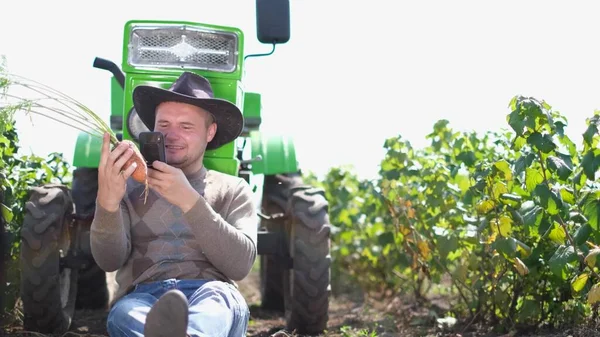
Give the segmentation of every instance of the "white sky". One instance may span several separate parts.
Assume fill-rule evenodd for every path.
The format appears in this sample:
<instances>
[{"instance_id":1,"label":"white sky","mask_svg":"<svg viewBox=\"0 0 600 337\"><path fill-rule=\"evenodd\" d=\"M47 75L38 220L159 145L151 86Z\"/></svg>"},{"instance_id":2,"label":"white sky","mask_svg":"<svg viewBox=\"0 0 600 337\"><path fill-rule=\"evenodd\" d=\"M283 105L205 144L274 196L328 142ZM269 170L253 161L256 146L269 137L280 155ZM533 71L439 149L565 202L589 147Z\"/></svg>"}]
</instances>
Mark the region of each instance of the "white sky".
<instances>
[{"instance_id":1,"label":"white sky","mask_svg":"<svg viewBox=\"0 0 600 337\"><path fill-rule=\"evenodd\" d=\"M401 134L416 146L422 146L435 121L442 118L449 119L453 127L462 130L497 130L506 127L507 102L516 94L531 95L545 100L566 115L570 123L566 131L580 144L585 121L600 105L600 76L598 6L592 1L362 1L325 1L291 0L291 38L288 44L279 46L273 56L249 59L247 67L247 89L263 93L263 131L291 134L295 139L301 166L323 175L330 166L353 164L361 176L370 177L376 174L383 152L384 139ZM177 19L236 26L246 30L246 53L270 52L270 46L260 45L256 38L253 0L224 1L141 1L137 0L92 2L78 1L34 1L4 0L0 14L0 53L7 56L10 70L48 84L78 99L108 119L110 112L109 73L92 67L93 58L97 56L121 63L123 24L130 19ZM21 118L18 123L22 145L40 155L62 150L71 161L77 131L40 118L34 127Z\"/></svg>"}]
</instances>

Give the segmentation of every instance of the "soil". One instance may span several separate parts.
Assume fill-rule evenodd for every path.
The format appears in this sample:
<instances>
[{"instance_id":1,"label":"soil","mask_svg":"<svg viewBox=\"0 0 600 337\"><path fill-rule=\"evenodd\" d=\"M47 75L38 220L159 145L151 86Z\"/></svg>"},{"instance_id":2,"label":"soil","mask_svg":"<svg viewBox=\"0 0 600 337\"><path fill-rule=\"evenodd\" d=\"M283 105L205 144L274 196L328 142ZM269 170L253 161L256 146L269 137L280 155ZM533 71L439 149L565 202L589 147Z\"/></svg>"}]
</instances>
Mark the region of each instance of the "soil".
<instances>
[{"instance_id":1,"label":"soil","mask_svg":"<svg viewBox=\"0 0 600 337\"><path fill-rule=\"evenodd\" d=\"M328 328L320 337L420 336L427 337L436 337L440 336L461 337L497 336L502 337L524 336L537 337L583 337L600 336L599 326L588 326L556 332L549 331L544 333L530 334L498 334L490 333L490 327L482 326L470 326L468 330L460 333L446 331L436 322L437 312L442 312L447 305L442 299L432 302L433 306L426 308L418 306L415 301L408 299L393 298L384 302L367 298L357 291L347 292L331 297L329 315ZM285 330L285 319L280 313L264 311L260 307L259 277L257 271L253 271L246 279L238 283L240 290L245 297L251 309L251 317L246 337L299 337L295 333ZM103 337L108 336L106 329L106 320L108 312L104 310L77 310L71 329L62 336L94 336ZM17 321L3 330L5 336L27 336L50 337L47 335L25 331ZM107 278L112 296L115 288L114 275L109 273Z\"/></svg>"}]
</instances>

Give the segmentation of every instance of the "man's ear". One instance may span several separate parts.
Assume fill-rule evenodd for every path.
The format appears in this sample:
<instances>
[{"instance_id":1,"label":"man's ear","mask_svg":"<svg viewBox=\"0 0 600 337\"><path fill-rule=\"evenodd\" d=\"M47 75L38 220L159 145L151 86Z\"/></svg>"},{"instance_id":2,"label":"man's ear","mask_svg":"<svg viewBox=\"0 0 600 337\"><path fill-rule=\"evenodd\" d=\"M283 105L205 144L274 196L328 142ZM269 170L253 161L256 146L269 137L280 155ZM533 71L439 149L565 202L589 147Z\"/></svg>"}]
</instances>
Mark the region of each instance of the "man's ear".
<instances>
[{"instance_id":1,"label":"man's ear","mask_svg":"<svg viewBox=\"0 0 600 337\"><path fill-rule=\"evenodd\" d=\"M209 125L207 132L207 143L211 141L214 137L216 133L217 129L217 124L215 123L211 123L213 124Z\"/></svg>"}]
</instances>

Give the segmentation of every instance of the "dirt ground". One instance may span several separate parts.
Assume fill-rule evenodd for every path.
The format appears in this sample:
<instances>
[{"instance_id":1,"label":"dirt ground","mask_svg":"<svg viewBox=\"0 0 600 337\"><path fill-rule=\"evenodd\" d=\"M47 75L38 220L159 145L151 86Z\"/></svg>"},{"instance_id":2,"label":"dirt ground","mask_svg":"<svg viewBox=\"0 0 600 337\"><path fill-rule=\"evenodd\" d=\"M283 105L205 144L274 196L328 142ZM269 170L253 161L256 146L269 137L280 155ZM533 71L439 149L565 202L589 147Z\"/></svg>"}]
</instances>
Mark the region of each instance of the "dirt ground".
<instances>
[{"instance_id":1,"label":"dirt ground","mask_svg":"<svg viewBox=\"0 0 600 337\"><path fill-rule=\"evenodd\" d=\"M434 308L427 308L417 307L413 301L396 298L385 303L372 300L366 300L359 293L336 296L332 296L330 303L328 330L320 337L371 337L408 336L431 337L445 336L454 337L486 337L490 336L509 337L518 336L541 337L572 337L579 336L583 337L600 336L600 327L583 327L573 330L532 334L496 334L487 332L490 327L480 326L471 326L468 331L450 332L445 332L436 320L437 316L436 309L445 306L441 303ZM285 319L279 314L265 311L260 309L259 277L257 271L253 271L247 278L239 283L240 289L250 306L251 314L247 337L284 337L299 336L285 329ZM95 336L102 337L107 336L106 327L107 311L76 311L72 327L64 336ZM5 336L26 336L49 337L41 334L24 331L18 323L3 331ZM108 274L109 288L111 292L115 290L114 278L112 274Z\"/></svg>"},{"instance_id":2,"label":"dirt ground","mask_svg":"<svg viewBox=\"0 0 600 337\"><path fill-rule=\"evenodd\" d=\"M322 336L396 336L415 335L411 333L405 334L398 329L399 319L385 314L379 310L375 310L355 296L344 295L339 297L331 297L328 329ZM292 332L285 330L285 321L283 316L278 313L265 311L260 308L259 276L255 269L246 279L238 283L241 291L249 304L251 311L251 316L247 336L251 337L284 336L298 336ZM107 312L103 310L77 310L75 315L71 330L62 336L107 336L106 327ZM24 331L18 323L11 326L4 332L5 336L36 336L42 337L46 335ZM113 274L107 274L107 279L111 296L116 288ZM366 334L368 333L376 332L376 334Z\"/></svg>"}]
</instances>

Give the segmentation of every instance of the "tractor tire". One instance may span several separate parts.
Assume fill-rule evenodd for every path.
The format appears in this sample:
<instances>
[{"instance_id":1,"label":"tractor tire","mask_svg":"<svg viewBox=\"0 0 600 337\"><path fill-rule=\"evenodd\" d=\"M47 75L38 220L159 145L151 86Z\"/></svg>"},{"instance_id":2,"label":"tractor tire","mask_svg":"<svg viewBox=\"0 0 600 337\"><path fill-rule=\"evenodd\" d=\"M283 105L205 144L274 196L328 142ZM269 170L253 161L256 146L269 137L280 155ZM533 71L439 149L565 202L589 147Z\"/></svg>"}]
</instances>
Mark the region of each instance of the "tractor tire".
<instances>
[{"instance_id":1,"label":"tractor tire","mask_svg":"<svg viewBox=\"0 0 600 337\"><path fill-rule=\"evenodd\" d=\"M78 290L76 302L76 309L104 309L108 307L109 293L106 280L106 272L99 267L91 254L91 249L89 245L90 239L90 232L88 226L82 226L80 234L80 241L82 244L83 251L87 258L87 266L83 269L79 270L78 285ZM81 221L87 222L91 227L91 222L95 213L96 201L98 186L98 170L95 168L76 168L73 173L72 193L77 217Z\"/></svg>"},{"instance_id":2,"label":"tractor tire","mask_svg":"<svg viewBox=\"0 0 600 337\"><path fill-rule=\"evenodd\" d=\"M273 260L266 259L264 278L264 293L268 297L270 293L283 295L273 299L278 301L283 300L287 329L300 334L320 334L326 329L328 320L331 266L330 245L330 236L331 226L328 213L328 203L322 190L303 184L301 174L269 176L265 177L265 203L272 207L276 204L285 217L275 221L271 220L268 228L278 227L285 232L285 237L290 255L293 259L293 267L289 269ZM263 298L268 303L270 299ZM280 290L278 284L282 284Z\"/></svg>"},{"instance_id":3,"label":"tractor tire","mask_svg":"<svg viewBox=\"0 0 600 337\"><path fill-rule=\"evenodd\" d=\"M21 297L23 304L23 323L25 331L33 331L42 333L63 334L69 329L73 318L77 288L77 271L61 267L60 258L68 253L71 248L71 223L73 208L71 195L67 187L59 185L47 185L32 188L30 197L25 206L24 220L21 231L21 251L20 255L21 271Z\"/></svg>"}]
</instances>

